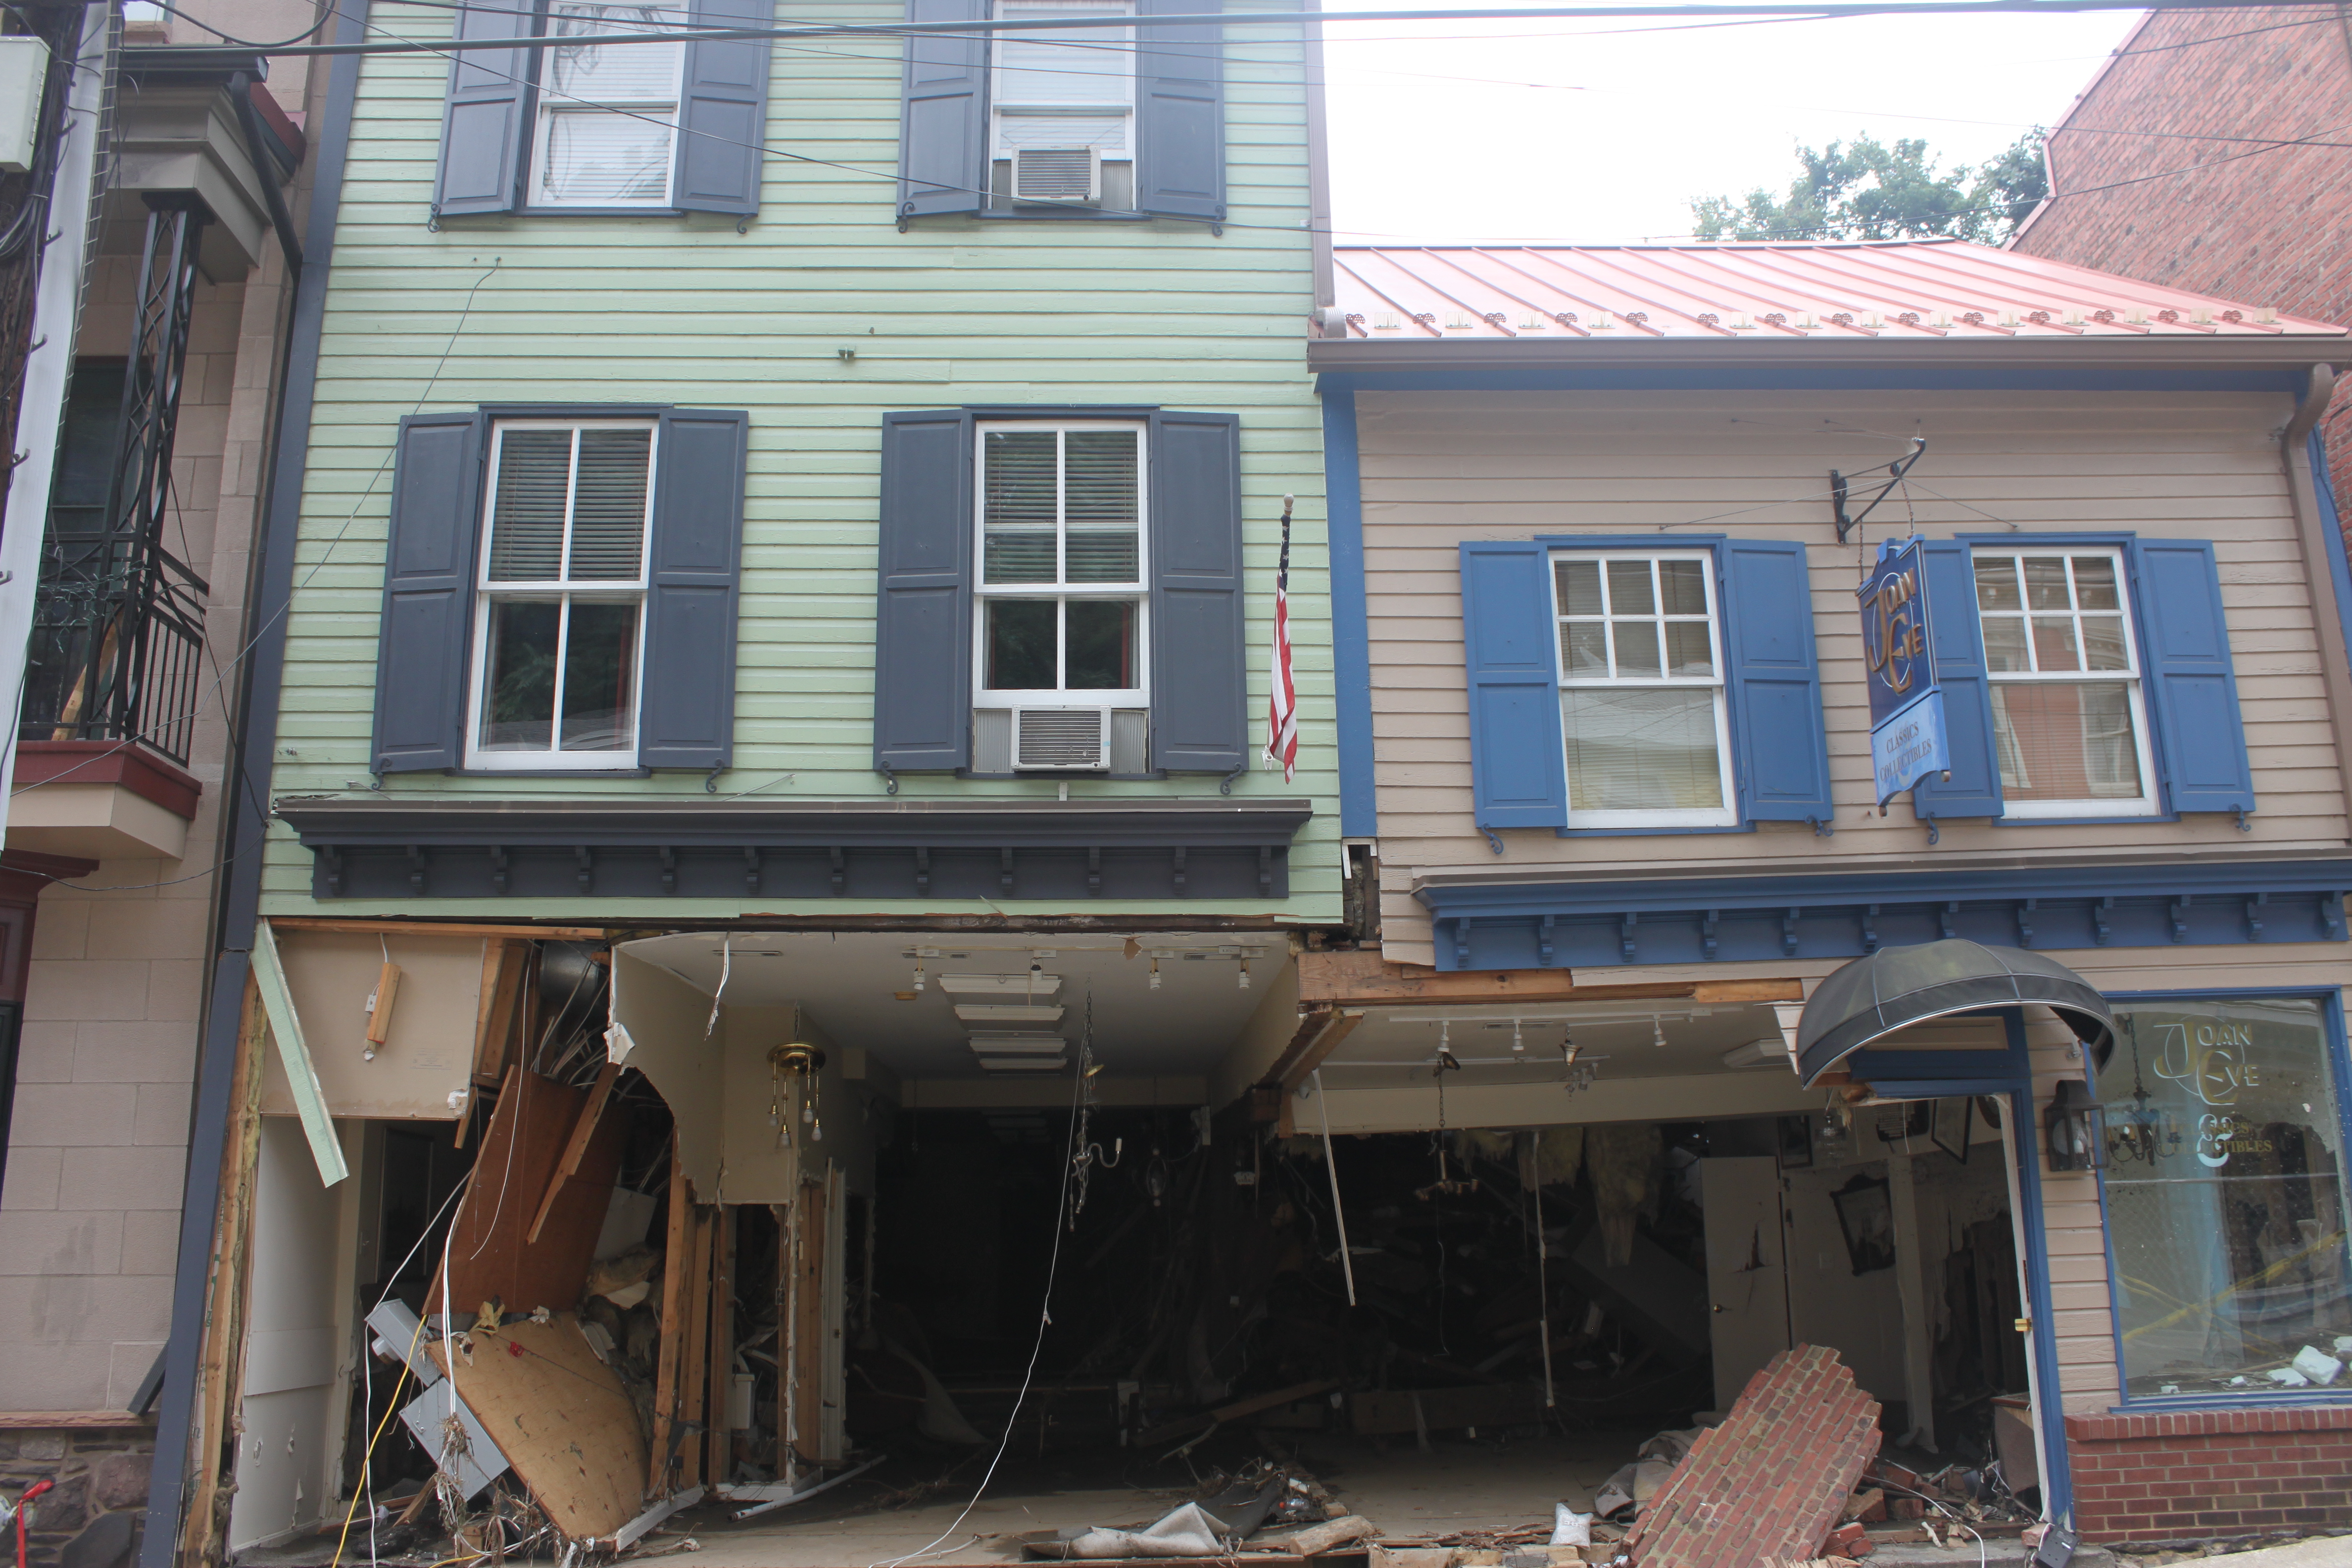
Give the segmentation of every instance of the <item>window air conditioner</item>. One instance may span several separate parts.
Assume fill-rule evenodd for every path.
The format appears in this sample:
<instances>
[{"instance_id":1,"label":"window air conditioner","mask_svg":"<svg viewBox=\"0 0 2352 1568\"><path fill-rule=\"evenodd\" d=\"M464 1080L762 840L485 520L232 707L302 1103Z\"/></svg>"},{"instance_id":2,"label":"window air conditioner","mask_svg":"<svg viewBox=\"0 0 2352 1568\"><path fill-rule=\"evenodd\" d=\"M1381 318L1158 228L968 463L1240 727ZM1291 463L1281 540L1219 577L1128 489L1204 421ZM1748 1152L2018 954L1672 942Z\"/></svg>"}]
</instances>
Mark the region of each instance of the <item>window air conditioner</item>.
<instances>
[{"instance_id":1,"label":"window air conditioner","mask_svg":"<svg viewBox=\"0 0 2352 1568\"><path fill-rule=\"evenodd\" d=\"M1098 148L1086 147L1024 147L1014 150L1013 177L1014 200L1026 202L1050 202L1080 205L1098 203L1101 198L1101 159Z\"/></svg>"},{"instance_id":2,"label":"window air conditioner","mask_svg":"<svg viewBox=\"0 0 2352 1568\"><path fill-rule=\"evenodd\" d=\"M1111 710L1106 708L1064 708L1017 709L1013 712L1013 764L1016 771L1102 771L1108 767Z\"/></svg>"}]
</instances>

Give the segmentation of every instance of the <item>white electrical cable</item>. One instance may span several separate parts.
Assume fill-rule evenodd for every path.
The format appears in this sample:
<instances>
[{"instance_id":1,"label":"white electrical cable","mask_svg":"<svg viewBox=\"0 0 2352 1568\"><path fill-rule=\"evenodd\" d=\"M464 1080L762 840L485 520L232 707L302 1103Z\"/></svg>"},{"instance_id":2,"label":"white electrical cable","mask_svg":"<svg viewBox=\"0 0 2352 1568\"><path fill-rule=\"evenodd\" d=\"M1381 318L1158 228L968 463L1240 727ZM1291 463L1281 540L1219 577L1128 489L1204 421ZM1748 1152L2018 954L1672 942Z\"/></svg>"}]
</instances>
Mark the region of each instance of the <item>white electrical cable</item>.
<instances>
[{"instance_id":1,"label":"white electrical cable","mask_svg":"<svg viewBox=\"0 0 2352 1568\"><path fill-rule=\"evenodd\" d=\"M1350 1257L1345 1226L1344 1212L1336 1173L1336 1158L1328 1126L1328 1109L1318 1067L1311 1075L1315 1087L1318 1108L1321 1119L1327 1166L1338 1229L1340 1254L1350 1308L1357 1304Z\"/></svg>"},{"instance_id":2,"label":"white electrical cable","mask_svg":"<svg viewBox=\"0 0 2352 1568\"><path fill-rule=\"evenodd\" d=\"M1064 1163L1044 1298L1041 1303L1039 1330L1016 1401L1007 1418L1004 1434L975 1492L947 1529L922 1548L899 1557L870 1564L867 1568L895 1568L929 1555L955 1534L982 1497L1007 1450L1042 1352L1044 1338L1052 1322L1050 1315L1051 1294L1056 1277L1066 1207L1077 1152L1073 1146ZM1078 1131L1080 1102L1087 1079L1083 1061L1075 1078L1070 1125L1073 1145Z\"/></svg>"}]
</instances>

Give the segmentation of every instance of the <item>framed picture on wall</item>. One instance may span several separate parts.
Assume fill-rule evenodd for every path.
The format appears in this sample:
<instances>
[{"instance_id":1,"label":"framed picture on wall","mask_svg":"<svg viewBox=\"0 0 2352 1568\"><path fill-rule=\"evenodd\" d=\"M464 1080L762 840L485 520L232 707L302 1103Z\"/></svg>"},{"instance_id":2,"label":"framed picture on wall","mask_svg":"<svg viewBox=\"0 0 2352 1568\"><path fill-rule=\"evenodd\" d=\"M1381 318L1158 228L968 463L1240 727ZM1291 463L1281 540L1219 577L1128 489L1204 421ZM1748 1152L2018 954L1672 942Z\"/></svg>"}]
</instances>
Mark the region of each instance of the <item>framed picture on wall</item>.
<instances>
[{"instance_id":1,"label":"framed picture on wall","mask_svg":"<svg viewBox=\"0 0 2352 1568\"><path fill-rule=\"evenodd\" d=\"M1965 1163L1968 1156L1971 1119L1975 1102L1971 1097L1939 1098L1934 1104L1929 1135L1934 1144L1958 1161Z\"/></svg>"},{"instance_id":2,"label":"framed picture on wall","mask_svg":"<svg viewBox=\"0 0 2352 1568\"><path fill-rule=\"evenodd\" d=\"M1895 1261L1890 1183L1886 1177L1871 1177L1858 1173L1832 1194L1854 1275L1893 1268Z\"/></svg>"},{"instance_id":3,"label":"framed picture on wall","mask_svg":"<svg viewBox=\"0 0 2352 1568\"><path fill-rule=\"evenodd\" d=\"M1777 1125L1779 1167L1783 1170L1810 1168L1813 1163L1811 1128L1812 1117L1800 1114L1779 1117Z\"/></svg>"}]
</instances>

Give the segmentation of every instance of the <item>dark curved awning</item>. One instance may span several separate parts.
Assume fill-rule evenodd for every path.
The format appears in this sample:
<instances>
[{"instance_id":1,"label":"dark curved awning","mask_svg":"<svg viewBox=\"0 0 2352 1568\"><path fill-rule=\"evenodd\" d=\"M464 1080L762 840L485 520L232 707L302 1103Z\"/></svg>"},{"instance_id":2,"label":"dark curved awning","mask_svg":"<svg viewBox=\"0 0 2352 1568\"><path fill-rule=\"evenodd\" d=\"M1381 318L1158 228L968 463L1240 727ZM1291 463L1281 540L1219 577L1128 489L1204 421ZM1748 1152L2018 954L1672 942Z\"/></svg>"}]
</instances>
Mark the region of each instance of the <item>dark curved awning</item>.
<instances>
[{"instance_id":1,"label":"dark curved awning","mask_svg":"<svg viewBox=\"0 0 2352 1568\"><path fill-rule=\"evenodd\" d=\"M2074 1028L2102 1067L2114 1047L2114 1024L2106 1001L2095 988L2065 966L2033 952L1951 939L1915 945L1886 947L1846 964L1822 981L1807 1002L1799 1026L1798 1062L1801 1079L1809 1086L1854 1051L1911 1024L1979 1009L2031 1003L2051 1008Z\"/></svg>"}]
</instances>

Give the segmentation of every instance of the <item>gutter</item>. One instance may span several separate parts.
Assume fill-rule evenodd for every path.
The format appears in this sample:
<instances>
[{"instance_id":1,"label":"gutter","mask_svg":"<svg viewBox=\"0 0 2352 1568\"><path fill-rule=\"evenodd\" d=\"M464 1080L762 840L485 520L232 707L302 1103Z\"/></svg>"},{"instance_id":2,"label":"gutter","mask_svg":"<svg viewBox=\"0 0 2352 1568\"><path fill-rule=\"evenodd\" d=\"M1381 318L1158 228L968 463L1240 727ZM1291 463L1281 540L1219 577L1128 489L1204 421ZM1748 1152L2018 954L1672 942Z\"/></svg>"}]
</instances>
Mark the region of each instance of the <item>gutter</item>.
<instances>
[{"instance_id":1,"label":"gutter","mask_svg":"<svg viewBox=\"0 0 2352 1568\"><path fill-rule=\"evenodd\" d=\"M349 151L362 57L337 57L329 75L303 263L293 279L294 297L271 458L266 521L258 544L251 641L245 657L234 749L223 797L220 890L214 964L199 1057L154 1457L139 1568L173 1568L183 1533L201 1348L210 1304L212 1260L244 1004L258 915L271 759L274 755L299 515L323 329L325 292ZM365 37L369 0L336 0L338 42L356 45ZM291 235L290 216L279 237Z\"/></svg>"}]
</instances>

